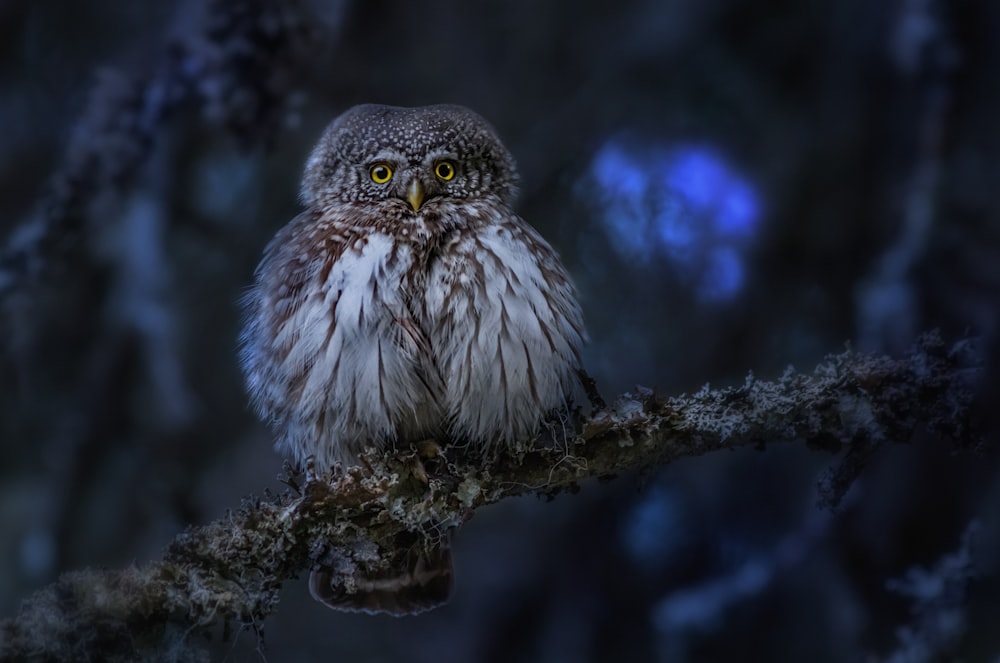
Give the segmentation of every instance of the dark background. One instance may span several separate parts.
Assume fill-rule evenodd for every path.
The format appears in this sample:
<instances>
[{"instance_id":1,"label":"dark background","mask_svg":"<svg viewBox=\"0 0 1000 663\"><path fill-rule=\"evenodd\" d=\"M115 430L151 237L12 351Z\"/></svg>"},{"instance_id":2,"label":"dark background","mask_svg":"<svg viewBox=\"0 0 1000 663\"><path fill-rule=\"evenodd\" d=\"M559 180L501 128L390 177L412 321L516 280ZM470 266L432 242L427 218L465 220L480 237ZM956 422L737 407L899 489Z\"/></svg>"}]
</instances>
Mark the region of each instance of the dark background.
<instances>
[{"instance_id":1,"label":"dark background","mask_svg":"<svg viewBox=\"0 0 1000 663\"><path fill-rule=\"evenodd\" d=\"M670 394L780 375L789 364L806 371L847 342L862 350L903 354L920 332L938 327L948 340L979 338L987 359L984 450L956 454L928 434L881 450L836 514L816 508L816 482L835 457L793 444L711 455L585 487L550 503L526 497L483 509L456 537L457 592L451 605L413 619L336 614L310 601L302 581L287 584L278 613L264 625L267 660L460 661L995 660L1000 653L1000 511L994 377L1000 289L1000 3L926 0L815 2L693 0L356 2L52 1L6 0L0 7L0 231L5 259L0 265L0 616L13 616L21 599L67 569L145 564L187 525L207 522L276 483L282 462L247 406L235 357L239 298L270 235L297 213L298 178L309 150L327 122L354 103L463 103L491 120L519 162L523 185L518 210L558 248L579 287L591 338L585 361L607 398L641 383ZM218 660L256 660L259 644L252 632L213 644Z\"/></svg>"}]
</instances>

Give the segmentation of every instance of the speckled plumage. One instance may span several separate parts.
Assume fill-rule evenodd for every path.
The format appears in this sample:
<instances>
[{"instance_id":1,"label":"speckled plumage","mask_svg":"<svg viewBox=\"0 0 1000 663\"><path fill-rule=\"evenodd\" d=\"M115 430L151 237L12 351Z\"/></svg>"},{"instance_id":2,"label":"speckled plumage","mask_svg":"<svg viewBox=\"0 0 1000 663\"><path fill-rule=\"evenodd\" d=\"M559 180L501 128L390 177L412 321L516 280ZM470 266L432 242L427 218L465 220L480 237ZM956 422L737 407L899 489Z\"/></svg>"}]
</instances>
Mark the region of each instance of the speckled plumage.
<instances>
[{"instance_id":1,"label":"speckled plumage","mask_svg":"<svg viewBox=\"0 0 1000 663\"><path fill-rule=\"evenodd\" d=\"M574 389L584 331L572 284L551 247L509 208L518 182L512 159L484 119L466 109L450 105L410 109L368 105L351 109L332 122L308 160L301 195L308 209L281 230L267 248L246 301L241 357L253 403L278 432L278 444L300 460L314 454L320 466L353 461L367 445L405 444L441 436L480 449L531 437L548 411L563 406ZM412 178L421 179L427 196L417 212L406 201L405 189ZM459 167L454 180L442 183L431 171L432 163L447 157ZM393 180L381 185L370 180L369 166L379 161L394 164Z\"/></svg>"},{"instance_id":2,"label":"speckled plumage","mask_svg":"<svg viewBox=\"0 0 1000 663\"><path fill-rule=\"evenodd\" d=\"M354 462L367 447L406 446L432 437L484 453L495 446L532 438L549 411L565 407L578 384L579 354L586 333L570 279L549 244L510 209L518 187L514 161L486 121L460 106L433 106L413 109L368 105L349 109L328 127L307 162L300 195L307 209L276 234L256 272L256 281L246 298L241 357L251 398L259 413L277 432L279 445L300 461L314 455L319 466ZM391 180L378 183L375 169L379 165L391 170ZM454 168L450 180L435 173L442 162Z\"/></svg>"}]
</instances>

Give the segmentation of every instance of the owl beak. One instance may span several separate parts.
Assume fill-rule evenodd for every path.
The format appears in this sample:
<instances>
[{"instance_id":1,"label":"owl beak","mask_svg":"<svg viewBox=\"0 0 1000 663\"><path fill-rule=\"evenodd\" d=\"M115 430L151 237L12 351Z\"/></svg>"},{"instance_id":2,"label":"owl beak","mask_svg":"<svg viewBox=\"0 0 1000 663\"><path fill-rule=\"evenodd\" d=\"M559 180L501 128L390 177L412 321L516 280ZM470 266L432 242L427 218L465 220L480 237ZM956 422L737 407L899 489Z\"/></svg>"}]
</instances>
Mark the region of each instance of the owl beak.
<instances>
[{"instance_id":1,"label":"owl beak","mask_svg":"<svg viewBox=\"0 0 1000 663\"><path fill-rule=\"evenodd\" d=\"M406 198L414 211L418 211L422 204L425 194L424 189L419 179L415 178L408 185L406 193Z\"/></svg>"}]
</instances>

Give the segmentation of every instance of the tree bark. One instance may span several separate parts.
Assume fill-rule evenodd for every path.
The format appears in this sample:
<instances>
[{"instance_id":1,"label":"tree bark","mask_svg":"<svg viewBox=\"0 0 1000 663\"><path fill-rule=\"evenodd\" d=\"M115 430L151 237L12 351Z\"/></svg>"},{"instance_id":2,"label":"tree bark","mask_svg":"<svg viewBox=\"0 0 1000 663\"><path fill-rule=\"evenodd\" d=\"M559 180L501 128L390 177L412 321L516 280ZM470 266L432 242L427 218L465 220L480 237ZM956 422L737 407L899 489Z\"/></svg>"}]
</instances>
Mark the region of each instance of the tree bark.
<instances>
[{"instance_id":1,"label":"tree bark","mask_svg":"<svg viewBox=\"0 0 1000 663\"><path fill-rule=\"evenodd\" d=\"M278 608L280 585L320 563L337 568L345 591L351 591L353 574L385 568L417 547L430 544L457 528L477 509L525 492L552 496L588 479L659 466L682 458L750 445L763 449L769 443L800 441L812 448L842 454L819 487L821 504L835 507L865 463L883 444L907 442L920 426L962 449L981 444L974 422L973 387L983 368L973 343L967 341L948 348L936 334L929 334L905 357L899 359L848 352L830 356L809 375L788 370L776 381L760 381L750 374L741 386L715 389L706 386L694 394L663 398L641 386L587 417L557 443L504 450L488 460L446 449L432 458L413 449L365 456L363 466L319 474L306 467L302 488L289 476L292 489L281 496L247 500L229 516L178 535L162 559L139 568L72 571L26 600L18 617L0 623L0 660L186 660L203 656L190 641L190 634L219 623L255 626Z\"/></svg>"}]
</instances>

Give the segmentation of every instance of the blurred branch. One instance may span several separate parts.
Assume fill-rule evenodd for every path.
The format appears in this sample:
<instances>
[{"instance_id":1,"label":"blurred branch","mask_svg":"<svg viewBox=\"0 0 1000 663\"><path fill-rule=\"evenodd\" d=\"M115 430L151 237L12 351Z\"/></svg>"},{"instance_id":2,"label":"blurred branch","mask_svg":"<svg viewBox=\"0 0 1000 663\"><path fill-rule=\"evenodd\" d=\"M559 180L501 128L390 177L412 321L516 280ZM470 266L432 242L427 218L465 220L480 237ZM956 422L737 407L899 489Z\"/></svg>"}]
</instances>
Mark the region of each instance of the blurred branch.
<instances>
[{"instance_id":1,"label":"blurred branch","mask_svg":"<svg viewBox=\"0 0 1000 663\"><path fill-rule=\"evenodd\" d=\"M92 207L104 198L125 192L139 176L158 135L175 112L185 107L200 110L206 122L223 126L245 143L268 143L285 120L297 58L309 56L309 17L302 14L294 0L209 0L201 32L173 39L155 70L134 78L109 69L100 72L90 93L86 109L75 128L62 163L34 217L14 231L0 251L0 304L6 301L42 277L75 250L89 223L100 223L102 214L92 214Z\"/></svg>"},{"instance_id":2,"label":"blurred branch","mask_svg":"<svg viewBox=\"0 0 1000 663\"><path fill-rule=\"evenodd\" d=\"M72 572L27 600L17 618L0 623L0 660L70 660L97 656L110 662L154 655L177 660L196 656L186 636L221 621L253 627L277 609L281 584L321 562L338 571L345 592L350 592L355 572L383 568L461 524L477 509L514 495L533 493L549 496L576 487L580 480L661 465L712 451L803 439L810 447L844 452L844 461L820 487L824 503L836 504L873 451L887 442L906 442L920 426L964 449L980 443L972 424L972 386L983 364L970 341L949 348L934 334L924 337L908 356L898 359L847 352L827 358L811 375L788 370L780 379L768 382L749 376L742 386L720 389L705 387L694 394L663 399L641 387L585 420L579 434L547 448L508 450L491 459L445 455L422 462L414 451L367 456L365 465L320 478L308 467L302 491L264 500L251 499L225 518L178 535L161 561L125 570Z\"/></svg>"},{"instance_id":3,"label":"blurred branch","mask_svg":"<svg viewBox=\"0 0 1000 663\"><path fill-rule=\"evenodd\" d=\"M897 629L898 647L882 661L886 663L919 663L955 659L955 650L969 627L966 612L966 597L969 585L977 575L977 566L974 558L982 527L978 520L973 520L965 529L958 549L944 556L930 569L913 567L903 577L888 581L888 589L911 600L912 623Z\"/></svg>"},{"instance_id":4,"label":"blurred branch","mask_svg":"<svg viewBox=\"0 0 1000 663\"><path fill-rule=\"evenodd\" d=\"M155 396L142 413L142 422L162 436L178 435L195 420L195 399L181 367L181 320L172 306L169 230L172 220L171 149L163 149L177 132L170 131L178 120L197 118L195 124L234 136L245 146L267 144L290 121L297 73L314 53L315 22L298 0L194 0L177 4L171 34L157 60L135 71L107 68L97 72L63 154L33 211L0 244L0 374L8 360L16 364L17 390L6 394L6 406L60 400L59 380L64 379L74 395L68 413L39 424L37 433L20 436L37 441L33 454L50 466L45 487L35 487L48 497L30 526L52 543L39 572L74 551L74 542L88 539L87 528L78 530L82 505L108 487L100 469L132 430L131 404L142 388L145 367ZM53 347L63 349L66 342L80 361L61 362L57 379L47 382ZM46 348L48 330L73 319L73 331ZM135 505L125 501L109 519L126 518ZM122 528L118 533L127 538L136 535L135 528ZM60 282L73 282L70 288L44 288Z\"/></svg>"},{"instance_id":5,"label":"blurred branch","mask_svg":"<svg viewBox=\"0 0 1000 663\"><path fill-rule=\"evenodd\" d=\"M914 136L905 135L907 142L903 153L914 152L915 158L907 162L906 182L899 202L899 231L894 241L879 258L868 276L856 289L859 323L858 338L861 349L893 351L905 347L919 326L921 314L919 300L910 276L921 260L925 259L935 228L935 210L940 207L942 164L953 93L953 79L960 61L960 55L951 37L942 7L922 0L905 0L898 4L894 15L890 54L899 71L906 101L916 107Z\"/></svg>"}]
</instances>

